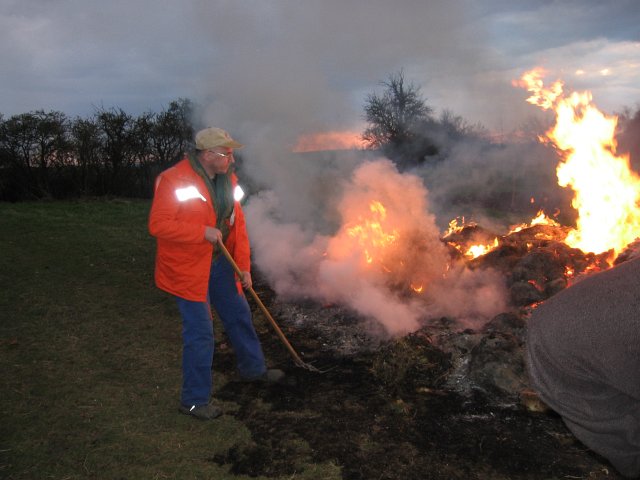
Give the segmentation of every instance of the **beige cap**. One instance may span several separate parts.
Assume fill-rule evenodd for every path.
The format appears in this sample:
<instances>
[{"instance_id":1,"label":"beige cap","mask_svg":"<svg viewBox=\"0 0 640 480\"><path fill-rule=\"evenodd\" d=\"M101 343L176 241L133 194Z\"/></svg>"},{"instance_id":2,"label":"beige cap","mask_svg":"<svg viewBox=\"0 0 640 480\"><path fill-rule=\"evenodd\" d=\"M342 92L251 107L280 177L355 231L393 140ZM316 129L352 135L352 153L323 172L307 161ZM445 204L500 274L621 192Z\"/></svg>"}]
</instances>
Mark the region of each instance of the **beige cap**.
<instances>
[{"instance_id":1,"label":"beige cap","mask_svg":"<svg viewBox=\"0 0 640 480\"><path fill-rule=\"evenodd\" d=\"M196 150L205 150L217 147L241 148L243 145L232 139L229 133L222 129L213 127L209 127L198 132L195 136Z\"/></svg>"}]
</instances>

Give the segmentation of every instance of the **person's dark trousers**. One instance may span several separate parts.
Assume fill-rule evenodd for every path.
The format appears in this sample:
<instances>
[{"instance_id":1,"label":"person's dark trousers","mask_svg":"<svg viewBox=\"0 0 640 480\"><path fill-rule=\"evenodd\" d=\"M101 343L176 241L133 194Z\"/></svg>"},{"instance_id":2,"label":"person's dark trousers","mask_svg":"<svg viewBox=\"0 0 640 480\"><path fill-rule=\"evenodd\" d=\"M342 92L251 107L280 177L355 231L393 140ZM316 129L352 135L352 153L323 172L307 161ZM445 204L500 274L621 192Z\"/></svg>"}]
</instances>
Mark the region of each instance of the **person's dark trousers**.
<instances>
[{"instance_id":1,"label":"person's dark trousers","mask_svg":"<svg viewBox=\"0 0 640 480\"><path fill-rule=\"evenodd\" d=\"M209 293L211 304L222 322L225 332L231 343L235 352L238 372L244 378L252 378L260 376L267 370L265 360L259 339L256 334L252 320L251 310L243 293L238 289L233 268L225 256L221 255L213 262L209 283Z\"/></svg>"},{"instance_id":2,"label":"person's dark trousers","mask_svg":"<svg viewBox=\"0 0 640 480\"><path fill-rule=\"evenodd\" d=\"M219 256L212 264L209 281L208 302L196 302L177 297L177 303L183 320L183 351L182 362L183 378L181 401L182 405L204 405L210 401L212 390L212 364L214 349L213 327L210 306L214 308L235 351L238 371L243 378L256 378L266 371L266 364L260 343L253 326L250 308L244 295L238 291L233 268L224 256Z\"/></svg>"}]
</instances>

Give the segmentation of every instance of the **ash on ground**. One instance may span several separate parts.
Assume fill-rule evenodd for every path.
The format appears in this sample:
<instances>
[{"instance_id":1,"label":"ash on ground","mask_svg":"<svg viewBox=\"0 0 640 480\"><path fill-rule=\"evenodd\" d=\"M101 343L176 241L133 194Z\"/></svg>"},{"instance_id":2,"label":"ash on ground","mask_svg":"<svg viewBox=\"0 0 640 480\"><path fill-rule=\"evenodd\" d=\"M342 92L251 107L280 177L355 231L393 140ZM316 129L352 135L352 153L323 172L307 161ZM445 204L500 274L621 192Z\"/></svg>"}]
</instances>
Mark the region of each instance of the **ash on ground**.
<instances>
[{"instance_id":1,"label":"ash on ground","mask_svg":"<svg viewBox=\"0 0 640 480\"><path fill-rule=\"evenodd\" d=\"M569 259L572 266L594 265L593 259L564 247L547 238L533 238L530 245L504 241L489 255L468 264L470 268L490 268L503 272L506 286L530 284L538 294L515 294L520 287L511 290L513 309L496 316L477 328L463 330L453 318L424 319L424 327L404 337L389 338L381 326L337 305L322 305L309 301L286 301L277 297L257 271L254 280L254 287L303 361L323 370L323 374L294 367L289 354L253 303L256 325L269 363L287 371L287 383L268 389L238 381L229 381L216 393L220 399L233 404L251 434L251 445L231 448L226 454L212 459L236 474L282 478L304 474L305 465L335 465L344 480L452 480L546 480L552 478L581 478L593 480L617 480L621 478L607 462L577 442L557 415L521 401L529 390L524 360L527 319L536 304L570 283L563 263ZM230 348L219 349L216 361L220 371L234 371L234 359ZM221 335L216 338L219 344L228 341Z\"/></svg>"},{"instance_id":2,"label":"ash on ground","mask_svg":"<svg viewBox=\"0 0 640 480\"><path fill-rule=\"evenodd\" d=\"M524 363L524 338L527 322L520 316L513 313L500 314L490 321L479 331L461 330L454 320L445 317L428 321L424 327L402 338L391 338L377 322L360 318L346 309L336 306L323 306L310 302L290 304L276 300L269 307L276 318L284 319L284 329L294 331L305 330L305 349L298 352L303 359L311 364L322 363L323 358L347 358L366 355L383 355L390 363L392 357L401 356L399 350L410 344L415 355L403 354L403 361L418 364L422 362L418 352L428 350L431 355L440 359L441 387L466 396L481 394L496 403L515 405L519 400L520 392L528 387ZM316 340L309 344L309 338ZM415 369L416 365L405 367Z\"/></svg>"},{"instance_id":3,"label":"ash on ground","mask_svg":"<svg viewBox=\"0 0 640 480\"><path fill-rule=\"evenodd\" d=\"M298 353L307 362L321 362L325 357L344 358L365 355L397 354L398 345L409 342L430 351L432 356L442 359L440 386L465 396L482 395L491 403L514 408L521 402L521 393L529 388L524 358L527 319L535 306L591 272L608 268L606 261L608 253L596 255L572 248L562 242L568 232L564 226L536 225L499 238L498 246L483 256L466 261L468 268L476 270L491 269L502 273L510 295L511 309L483 322L477 330L462 329L455 319L443 317L423 320L421 329L402 338L390 338L380 323L363 318L346 308L336 305L321 305L313 301L285 301L278 298L265 283L261 284L264 293L270 297L270 309L276 318L281 319L284 329L293 332L304 332L305 344ZM450 246L454 244L463 245L495 237L477 226L467 227L443 240ZM628 250L619 256L618 262L633 258L640 248L632 244ZM458 249L451 249L452 261L463 261Z\"/></svg>"}]
</instances>

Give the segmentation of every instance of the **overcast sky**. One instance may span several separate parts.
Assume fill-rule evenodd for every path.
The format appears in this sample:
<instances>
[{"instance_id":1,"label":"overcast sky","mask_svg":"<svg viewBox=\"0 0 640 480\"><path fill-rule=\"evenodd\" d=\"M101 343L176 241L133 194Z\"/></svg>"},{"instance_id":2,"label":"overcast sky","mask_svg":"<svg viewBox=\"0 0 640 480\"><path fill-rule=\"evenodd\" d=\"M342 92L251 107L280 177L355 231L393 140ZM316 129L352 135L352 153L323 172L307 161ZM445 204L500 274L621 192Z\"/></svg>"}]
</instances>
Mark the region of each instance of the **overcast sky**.
<instances>
[{"instance_id":1,"label":"overcast sky","mask_svg":"<svg viewBox=\"0 0 640 480\"><path fill-rule=\"evenodd\" d=\"M361 128L365 95L381 89L379 83L402 69L407 81L420 87L424 97L437 113L447 108L472 123L479 122L490 129L509 131L537 110L525 102L526 92L512 86L511 81L536 65L549 69L550 81L561 77L570 89L590 89L599 108L611 113L640 104L640 4L635 0L127 0L0 0L0 111L5 117L38 109L61 111L71 116L89 116L97 107L122 109L131 114L162 110L174 99L187 97L206 109L206 123L249 134L266 125L279 125L292 135L316 131Z\"/></svg>"}]
</instances>

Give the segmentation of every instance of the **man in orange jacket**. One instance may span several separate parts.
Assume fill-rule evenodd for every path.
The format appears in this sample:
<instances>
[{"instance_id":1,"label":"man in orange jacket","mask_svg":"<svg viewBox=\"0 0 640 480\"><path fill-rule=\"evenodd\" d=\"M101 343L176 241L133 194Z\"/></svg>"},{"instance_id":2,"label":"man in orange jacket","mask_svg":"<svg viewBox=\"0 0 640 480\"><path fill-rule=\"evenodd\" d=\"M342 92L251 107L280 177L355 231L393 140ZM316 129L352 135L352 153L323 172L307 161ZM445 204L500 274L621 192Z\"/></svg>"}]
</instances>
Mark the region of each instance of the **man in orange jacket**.
<instances>
[{"instance_id":1,"label":"man in orange jacket","mask_svg":"<svg viewBox=\"0 0 640 480\"><path fill-rule=\"evenodd\" d=\"M161 173L156 180L154 197L149 218L149 231L157 240L155 280L159 288L175 296L182 319L183 353L182 363L183 379L179 411L202 419L211 419L221 415L221 410L211 402L214 343L211 307L215 308L236 354L238 372L243 378L252 381L279 382L285 374L279 370L268 370L259 340L252 323L251 312L241 287L249 288L252 284L250 269L250 249L244 215L239 202L234 199L234 189L237 185L237 179L230 169L234 161L233 149L243 147L225 131L218 128L206 128L195 135L195 150L174 166ZM242 272L242 278L237 278L232 266L215 245L223 242Z\"/></svg>"}]
</instances>

